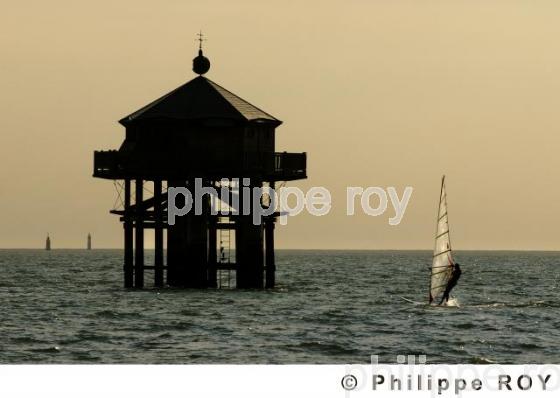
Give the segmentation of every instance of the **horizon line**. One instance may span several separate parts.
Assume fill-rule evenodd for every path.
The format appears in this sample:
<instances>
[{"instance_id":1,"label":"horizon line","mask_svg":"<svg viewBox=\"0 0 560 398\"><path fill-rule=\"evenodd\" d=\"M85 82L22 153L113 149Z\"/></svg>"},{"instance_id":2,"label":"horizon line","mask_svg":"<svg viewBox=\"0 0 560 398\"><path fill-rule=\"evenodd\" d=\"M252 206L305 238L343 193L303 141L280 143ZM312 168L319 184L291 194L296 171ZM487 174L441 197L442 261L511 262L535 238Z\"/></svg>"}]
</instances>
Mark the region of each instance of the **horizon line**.
<instances>
[{"instance_id":1,"label":"horizon line","mask_svg":"<svg viewBox=\"0 0 560 398\"><path fill-rule=\"evenodd\" d=\"M345 251L423 251L432 252L434 249L414 248L407 248L403 249L393 248L275 248L276 251ZM490 249L470 249L453 249L453 251L458 252L476 251L481 252L502 252L506 251L515 252L560 252L560 249L529 249L525 248L519 249L504 248ZM79 247L59 247L57 248L51 248L50 251L63 250L82 250L86 251L101 250L124 250L123 248L113 247L101 247L88 249ZM0 247L0 250L38 250L47 251L44 247ZM153 251L155 248L145 248L145 250Z\"/></svg>"}]
</instances>

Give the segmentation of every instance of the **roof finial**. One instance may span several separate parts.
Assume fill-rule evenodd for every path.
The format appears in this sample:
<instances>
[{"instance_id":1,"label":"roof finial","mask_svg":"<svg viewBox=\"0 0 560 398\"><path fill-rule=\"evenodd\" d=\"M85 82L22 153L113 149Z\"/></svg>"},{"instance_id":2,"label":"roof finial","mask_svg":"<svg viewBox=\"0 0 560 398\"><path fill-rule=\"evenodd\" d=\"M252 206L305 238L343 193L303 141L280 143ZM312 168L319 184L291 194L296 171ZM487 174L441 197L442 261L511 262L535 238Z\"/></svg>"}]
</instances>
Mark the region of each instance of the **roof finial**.
<instances>
[{"instance_id":1,"label":"roof finial","mask_svg":"<svg viewBox=\"0 0 560 398\"><path fill-rule=\"evenodd\" d=\"M202 42L206 40L201 30L200 31L197 35L198 37L199 38L195 39L199 41L199 51L202 51Z\"/></svg>"},{"instance_id":2,"label":"roof finial","mask_svg":"<svg viewBox=\"0 0 560 398\"><path fill-rule=\"evenodd\" d=\"M197 35L199 37L195 40L199 40L199 47L198 56L193 59L193 71L198 74L202 75L209 71L210 66L210 62L208 58L204 57L202 49L202 42L206 40L203 35L201 30Z\"/></svg>"}]
</instances>

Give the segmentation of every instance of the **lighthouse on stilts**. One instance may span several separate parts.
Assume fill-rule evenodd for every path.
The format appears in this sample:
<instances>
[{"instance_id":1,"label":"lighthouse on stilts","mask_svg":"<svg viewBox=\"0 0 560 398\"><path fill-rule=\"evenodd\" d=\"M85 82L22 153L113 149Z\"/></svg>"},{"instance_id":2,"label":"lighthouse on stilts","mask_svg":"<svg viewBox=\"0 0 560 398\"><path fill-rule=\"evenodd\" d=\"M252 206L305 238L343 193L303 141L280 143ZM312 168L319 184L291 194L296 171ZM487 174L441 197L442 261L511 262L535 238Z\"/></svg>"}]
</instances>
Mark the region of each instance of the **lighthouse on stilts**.
<instances>
[{"instance_id":1,"label":"lighthouse on stilts","mask_svg":"<svg viewBox=\"0 0 560 398\"><path fill-rule=\"evenodd\" d=\"M210 61L204 56L200 45L198 55L193 61L193 70L198 76L169 93L120 120L126 131L126 138L118 150L94 152L94 177L113 180L124 190L122 207L110 212L120 216L124 228L124 287L144 287L144 271L153 272L155 287L166 285L193 288L224 287L251 288L272 288L275 284L274 230L278 212L260 216L259 223L254 223L251 214L215 214L213 206L231 202L229 198L221 196L216 200L203 196L200 214L189 213L181 217L172 225L167 224L167 187L194 189L196 181L202 181L202 188L216 188L221 195L223 185L241 190L240 181L250 181L243 188L275 187L276 182L306 179L306 153L276 152L275 141L276 129L282 122L204 76L210 68ZM144 252L144 229L154 229L154 263L146 266Z\"/></svg>"}]
</instances>

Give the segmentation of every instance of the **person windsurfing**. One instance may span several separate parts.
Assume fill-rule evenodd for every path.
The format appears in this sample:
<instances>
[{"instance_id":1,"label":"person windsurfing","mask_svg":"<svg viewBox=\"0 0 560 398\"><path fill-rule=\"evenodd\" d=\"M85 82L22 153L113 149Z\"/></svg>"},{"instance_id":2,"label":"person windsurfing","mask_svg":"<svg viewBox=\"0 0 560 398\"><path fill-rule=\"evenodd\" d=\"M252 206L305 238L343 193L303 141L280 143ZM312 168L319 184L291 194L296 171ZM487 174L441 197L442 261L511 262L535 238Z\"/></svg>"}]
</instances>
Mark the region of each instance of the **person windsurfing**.
<instances>
[{"instance_id":1,"label":"person windsurfing","mask_svg":"<svg viewBox=\"0 0 560 398\"><path fill-rule=\"evenodd\" d=\"M455 263L449 266L451 266L452 267L451 276L447 283L446 287L439 304L440 306L445 300L446 304L448 302L450 293L452 289L456 286L459 279L462 273L459 263Z\"/></svg>"},{"instance_id":2,"label":"person windsurfing","mask_svg":"<svg viewBox=\"0 0 560 398\"><path fill-rule=\"evenodd\" d=\"M436 228L434 249L434 253L432 257L432 263L430 279L430 293L428 297L428 301L430 305L435 301L441 305L445 302L446 305L457 305L456 300L449 298L449 295L461 277L461 267L453 258L453 250L451 250L451 241L449 223L449 218L447 210L447 192L445 188L445 175L441 180L441 190L439 196L439 203L436 221Z\"/></svg>"}]
</instances>

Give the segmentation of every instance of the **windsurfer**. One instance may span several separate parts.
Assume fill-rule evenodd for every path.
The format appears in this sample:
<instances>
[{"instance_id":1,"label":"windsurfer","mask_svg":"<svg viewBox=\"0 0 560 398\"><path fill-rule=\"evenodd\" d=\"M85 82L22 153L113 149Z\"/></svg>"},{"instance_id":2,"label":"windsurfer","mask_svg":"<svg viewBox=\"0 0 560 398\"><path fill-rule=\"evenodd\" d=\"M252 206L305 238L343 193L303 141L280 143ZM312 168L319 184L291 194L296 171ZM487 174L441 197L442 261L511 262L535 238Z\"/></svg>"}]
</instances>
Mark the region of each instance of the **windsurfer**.
<instances>
[{"instance_id":1,"label":"windsurfer","mask_svg":"<svg viewBox=\"0 0 560 398\"><path fill-rule=\"evenodd\" d=\"M456 285L462 273L459 263L455 263L451 265L449 265L453 268L451 272L451 276L447 284L446 288L444 292L441 300L439 304L441 305L445 300L446 304L449 299L449 295L451 291Z\"/></svg>"}]
</instances>

